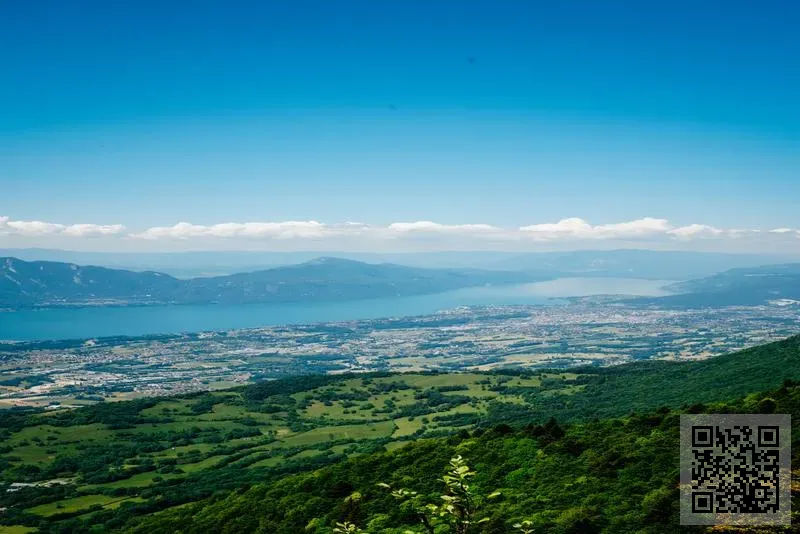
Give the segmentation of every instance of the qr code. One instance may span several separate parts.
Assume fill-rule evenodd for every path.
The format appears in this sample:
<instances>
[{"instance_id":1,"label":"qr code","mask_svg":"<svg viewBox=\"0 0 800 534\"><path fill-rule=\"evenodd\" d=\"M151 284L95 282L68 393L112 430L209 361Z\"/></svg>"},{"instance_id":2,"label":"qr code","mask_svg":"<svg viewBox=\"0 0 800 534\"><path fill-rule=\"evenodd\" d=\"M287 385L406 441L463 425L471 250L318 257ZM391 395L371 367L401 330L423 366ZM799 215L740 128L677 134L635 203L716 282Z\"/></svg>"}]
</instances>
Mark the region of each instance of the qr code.
<instances>
[{"instance_id":1,"label":"qr code","mask_svg":"<svg viewBox=\"0 0 800 534\"><path fill-rule=\"evenodd\" d=\"M790 521L790 447L791 421L789 415L702 414L681 416L681 525L713 524L744 525L788 525Z\"/></svg>"}]
</instances>

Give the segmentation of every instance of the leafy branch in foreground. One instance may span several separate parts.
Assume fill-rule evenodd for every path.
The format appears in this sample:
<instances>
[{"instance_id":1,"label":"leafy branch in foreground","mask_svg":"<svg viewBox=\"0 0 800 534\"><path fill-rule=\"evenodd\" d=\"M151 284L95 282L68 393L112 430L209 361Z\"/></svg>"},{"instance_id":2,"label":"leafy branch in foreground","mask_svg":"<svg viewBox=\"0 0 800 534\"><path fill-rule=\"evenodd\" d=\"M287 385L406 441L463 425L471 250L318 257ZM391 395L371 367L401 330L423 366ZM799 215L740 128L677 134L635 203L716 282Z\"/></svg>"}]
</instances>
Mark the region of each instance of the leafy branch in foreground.
<instances>
[{"instance_id":1,"label":"leafy branch in foreground","mask_svg":"<svg viewBox=\"0 0 800 534\"><path fill-rule=\"evenodd\" d=\"M334 534L362 534L364 531L354 524L349 522L341 523L337 522L333 530Z\"/></svg>"},{"instance_id":2,"label":"leafy branch in foreground","mask_svg":"<svg viewBox=\"0 0 800 534\"><path fill-rule=\"evenodd\" d=\"M441 504L426 503L418 493L404 488L394 489L388 484L379 482L378 486L390 491L392 496L401 502L401 506L409 508L417 517L422 527L427 534L442 532L438 527L447 526L449 532L456 534L468 534L474 531L473 526L489 521L488 517L477 519L480 509L486 501L500 496L500 491L495 491L484 497L476 494L471 488L468 480L476 474L460 455L451 458L448 468L442 480L445 485L445 493L440 496ZM365 532L352 523L337 523L334 532L338 534L357 534ZM513 526L522 534L533 534L532 524L529 520ZM407 530L404 534L416 534L411 530Z\"/></svg>"},{"instance_id":3,"label":"leafy branch in foreground","mask_svg":"<svg viewBox=\"0 0 800 534\"><path fill-rule=\"evenodd\" d=\"M521 522L514 524L513 527L521 534L534 534L535 532L533 522L529 520L525 520Z\"/></svg>"}]
</instances>

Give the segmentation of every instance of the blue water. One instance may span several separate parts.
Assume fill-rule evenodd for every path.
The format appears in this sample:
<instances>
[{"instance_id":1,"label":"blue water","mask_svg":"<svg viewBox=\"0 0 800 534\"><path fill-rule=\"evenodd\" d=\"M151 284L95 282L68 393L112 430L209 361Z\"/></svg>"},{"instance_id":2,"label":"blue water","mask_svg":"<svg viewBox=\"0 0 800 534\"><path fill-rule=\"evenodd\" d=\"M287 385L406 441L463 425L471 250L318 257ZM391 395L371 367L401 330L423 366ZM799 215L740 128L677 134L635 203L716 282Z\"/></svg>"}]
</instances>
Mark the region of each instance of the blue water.
<instances>
[{"instance_id":1,"label":"blue water","mask_svg":"<svg viewBox=\"0 0 800 534\"><path fill-rule=\"evenodd\" d=\"M552 298L604 294L620 294L658 296L665 293L660 289L667 281L618 278L563 278L551 281L529 284L468 288L431 295L338 302L328 302L228 305L201 305L31 310L11 312L0 312L0 340L35 340L89 338L122 335L135 336L140 335L236 329L273 325L355 320L427 314L460 306L490 305L549 304Z\"/></svg>"}]
</instances>

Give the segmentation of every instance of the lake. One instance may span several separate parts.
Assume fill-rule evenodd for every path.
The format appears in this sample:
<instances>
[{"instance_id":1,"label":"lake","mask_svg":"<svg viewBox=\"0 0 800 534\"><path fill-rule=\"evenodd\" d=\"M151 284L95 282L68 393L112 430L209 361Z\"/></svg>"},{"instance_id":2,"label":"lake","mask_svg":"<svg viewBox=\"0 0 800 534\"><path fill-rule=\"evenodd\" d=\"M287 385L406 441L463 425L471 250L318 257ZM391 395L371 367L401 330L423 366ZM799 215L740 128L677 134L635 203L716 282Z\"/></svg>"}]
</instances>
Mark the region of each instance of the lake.
<instances>
[{"instance_id":1,"label":"lake","mask_svg":"<svg viewBox=\"0 0 800 534\"><path fill-rule=\"evenodd\" d=\"M369 319L427 314L460 306L540 304L552 304L552 298L609 294L621 294L643 296L657 296L666 294L662 287L672 281L620 278L585 278L575 277L528 284L473 287L435 294L405 297L370 299L352 301L227 305L199 305L57 309L30 310L0 313L0 340L32 340L86 338L123 335L131 336L171 333L250 328L262 326Z\"/></svg>"}]
</instances>

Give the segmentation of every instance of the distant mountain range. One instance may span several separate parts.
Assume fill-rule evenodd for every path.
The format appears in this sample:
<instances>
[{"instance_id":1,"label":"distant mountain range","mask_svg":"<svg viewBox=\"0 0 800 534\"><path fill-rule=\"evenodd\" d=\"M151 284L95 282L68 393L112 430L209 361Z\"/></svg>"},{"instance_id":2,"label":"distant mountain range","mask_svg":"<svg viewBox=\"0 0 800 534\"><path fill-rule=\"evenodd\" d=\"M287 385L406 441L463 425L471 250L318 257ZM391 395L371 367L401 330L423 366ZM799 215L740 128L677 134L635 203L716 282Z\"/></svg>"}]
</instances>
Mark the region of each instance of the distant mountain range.
<instances>
[{"instance_id":1,"label":"distant mountain range","mask_svg":"<svg viewBox=\"0 0 800 534\"><path fill-rule=\"evenodd\" d=\"M683 307L708 307L738 305L758 305L773 301L785 304L791 304L795 301L800 302L800 263L769 265L750 268L733 269L708 277L672 284L665 288L678 294L654 298L638 299L656 304Z\"/></svg>"},{"instance_id":2,"label":"distant mountain range","mask_svg":"<svg viewBox=\"0 0 800 534\"><path fill-rule=\"evenodd\" d=\"M718 253L686 251L662 251L630 249L618 250L583 250L564 252L530 253L502 259L486 267L510 270L521 270L537 272L554 272L567 273L571 276L598 277L621 277L655 279L682 281L705 277L734 268L756 267L762 265L800 260L800 258L784 257L773 255Z\"/></svg>"},{"instance_id":3,"label":"distant mountain range","mask_svg":"<svg viewBox=\"0 0 800 534\"><path fill-rule=\"evenodd\" d=\"M183 280L164 273L149 271L140 272L46 261L25 261L10 257L0 258L0 308L16 308L53 306L215 303L295 302L317 300L345 300L427 294L480 285L530 282L547 278L527 273L468 269L428 269L389 264L371 264L349 260L325 257L300 264L225 276L198 278Z\"/></svg>"},{"instance_id":4,"label":"distant mountain range","mask_svg":"<svg viewBox=\"0 0 800 534\"><path fill-rule=\"evenodd\" d=\"M504 259L495 270L468 268L425 268L386 263L369 263L325 256L302 263L227 275L183 279L158 271L135 271L52 261L26 261L12 257L0 257L0 308L17 308L54 306L225 303L332 301L428 294L473 286L541 281L566 276L623 276L656 277L658 256L664 261L663 269L675 269L671 266L683 260L704 258L697 253L673 253L646 251L583 251L561 254L520 256ZM755 305L773 301L800 301L800 262L732 269L716 274L670 285L666 288L676 294L670 296L639 298L629 302L679 307ZM712 254L699 269L710 268L721 260ZM688 272L699 267L684 267L683 272ZM537 257L540 261L536 268L531 267Z\"/></svg>"},{"instance_id":5,"label":"distant mountain range","mask_svg":"<svg viewBox=\"0 0 800 534\"><path fill-rule=\"evenodd\" d=\"M676 280L685 280L704 277L729 269L800 261L800 257L760 254L743 254L625 249L617 250L588 250L557 252L450 251L399 253L314 252L310 251L285 252L263 251L206 251L149 253L127 252L84 252L32 248L28 249L0 249L0 256L14 257L27 261L53 261L139 271L146 270L162 272L180 278L227 275L307 262L321 256L335 257L371 263L387 263L426 268L466 268L531 272L535 275L549 276L556 272L563 276L608 276Z\"/></svg>"}]
</instances>

